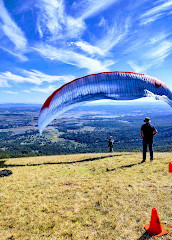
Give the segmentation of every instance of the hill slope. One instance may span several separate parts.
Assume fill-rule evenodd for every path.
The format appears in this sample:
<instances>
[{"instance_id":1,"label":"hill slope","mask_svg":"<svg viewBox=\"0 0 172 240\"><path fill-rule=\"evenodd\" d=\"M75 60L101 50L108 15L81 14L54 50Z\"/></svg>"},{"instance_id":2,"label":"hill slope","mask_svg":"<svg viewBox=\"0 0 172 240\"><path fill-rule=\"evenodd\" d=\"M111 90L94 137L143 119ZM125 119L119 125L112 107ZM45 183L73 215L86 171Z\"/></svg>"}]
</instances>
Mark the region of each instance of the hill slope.
<instances>
[{"instance_id":1,"label":"hill slope","mask_svg":"<svg viewBox=\"0 0 172 240\"><path fill-rule=\"evenodd\" d=\"M138 240L149 239L144 230L144 225L149 224L152 208L156 207L161 221L167 221L165 227L169 233L163 238L167 240L172 239L172 213L171 209L172 203L172 174L168 173L168 164L171 160L171 153L155 153L155 161L151 163L148 161L143 164L139 164L141 160L141 153L119 153L66 155L26 158L1 160L0 163L1 170L7 168L13 171L12 175L0 179L1 183L0 198L0 239L30 239L65 239L82 240L87 239L94 240L117 240L123 239Z\"/></svg>"}]
</instances>

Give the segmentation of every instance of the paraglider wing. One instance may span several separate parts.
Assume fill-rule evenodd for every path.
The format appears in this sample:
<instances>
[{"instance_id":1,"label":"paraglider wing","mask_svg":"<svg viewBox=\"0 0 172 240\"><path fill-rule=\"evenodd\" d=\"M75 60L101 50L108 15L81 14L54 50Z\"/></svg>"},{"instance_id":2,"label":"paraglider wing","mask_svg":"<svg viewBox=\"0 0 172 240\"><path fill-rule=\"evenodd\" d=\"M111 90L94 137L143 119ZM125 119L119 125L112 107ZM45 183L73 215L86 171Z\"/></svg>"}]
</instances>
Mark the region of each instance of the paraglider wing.
<instances>
[{"instance_id":1,"label":"paraglider wing","mask_svg":"<svg viewBox=\"0 0 172 240\"><path fill-rule=\"evenodd\" d=\"M113 72L106 72L95 74L85 76L74 80L64 85L55 91L45 102L41 109L38 121L38 125L40 133L41 134L44 128L52 121L66 111L84 102L97 100L101 99L124 100L131 100L149 96L150 95L154 96L158 99L165 101L172 107L172 93L170 89L163 83L159 80L153 77L148 76L148 75L131 72L124 72L117 71Z\"/></svg>"}]
</instances>

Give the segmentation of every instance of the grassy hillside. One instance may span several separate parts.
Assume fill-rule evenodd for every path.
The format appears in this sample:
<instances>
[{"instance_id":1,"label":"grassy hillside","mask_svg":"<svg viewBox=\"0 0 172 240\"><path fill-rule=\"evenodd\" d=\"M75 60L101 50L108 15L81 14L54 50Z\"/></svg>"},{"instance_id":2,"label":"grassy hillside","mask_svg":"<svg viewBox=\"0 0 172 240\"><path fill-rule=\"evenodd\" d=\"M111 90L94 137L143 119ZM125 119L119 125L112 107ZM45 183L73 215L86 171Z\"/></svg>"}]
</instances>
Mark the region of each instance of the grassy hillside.
<instances>
[{"instance_id":1,"label":"grassy hillside","mask_svg":"<svg viewBox=\"0 0 172 240\"><path fill-rule=\"evenodd\" d=\"M13 171L12 175L0 179L0 240L10 239L25 240L63 239L82 240L86 239L93 240L139 240L150 239L144 229L144 225L150 223L151 212L152 208L156 206L161 222L167 221L167 225L163 225L170 234L163 237L166 240L172 239L172 174L168 172L168 164L171 160L171 153L155 153L155 161L151 163L148 161L143 164L139 164L141 160L141 153L121 153L108 154L88 154L66 155L0 160L0 170L7 168Z\"/></svg>"}]
</instances>

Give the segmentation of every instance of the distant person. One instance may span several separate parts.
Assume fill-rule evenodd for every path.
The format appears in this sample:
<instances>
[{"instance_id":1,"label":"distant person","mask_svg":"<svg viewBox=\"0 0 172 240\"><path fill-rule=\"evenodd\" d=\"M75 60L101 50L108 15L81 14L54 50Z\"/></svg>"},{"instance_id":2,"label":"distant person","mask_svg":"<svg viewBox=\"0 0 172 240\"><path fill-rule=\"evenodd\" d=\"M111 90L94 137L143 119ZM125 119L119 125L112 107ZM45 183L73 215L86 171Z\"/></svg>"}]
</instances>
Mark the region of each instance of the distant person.
<instances>
[{"instance_id":1,"label":"distant person","mask_svg":"<svg viewBox=\"0 0 172 240\"><path fill-rule=\"evenodd\" d=\"M143 140L143 159L141 163L145 162L146 160L147 145L149 145L150 157L150 161L153 161L153 138L155 134L156 136L157 132L157 131L154 126L149 123L151 122L149 117L146 117L144 120L145 124L142 125L141 129L140 134Z\"/></svg>"},{"instance_id":2,"label":"distant person","mask_svg":"<svg viewBox=\"0 0 172 240\"><path fill-rule=\"evenodd\" d=\"M109 152L113 152L113 150L114 140L112 136L110 136L109 141L108 148L109 146Z\"/></svg>"}]
</instances>

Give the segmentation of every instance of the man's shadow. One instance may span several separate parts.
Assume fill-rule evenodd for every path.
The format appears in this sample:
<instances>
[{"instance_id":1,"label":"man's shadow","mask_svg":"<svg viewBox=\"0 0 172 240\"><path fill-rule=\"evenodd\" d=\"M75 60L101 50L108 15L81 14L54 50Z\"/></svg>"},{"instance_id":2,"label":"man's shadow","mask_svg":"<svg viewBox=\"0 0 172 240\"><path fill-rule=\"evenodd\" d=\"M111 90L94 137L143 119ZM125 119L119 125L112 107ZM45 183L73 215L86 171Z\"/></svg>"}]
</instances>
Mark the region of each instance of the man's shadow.
<instances>
[{"instance_id":1,"label":"man's shadow","mask_svg":"<svg viewBox=\"0 0 172 240\"><path fill-rule=\"evenodd\" d=\"M68 165L78 163L88 162L95 161L111 157L123 156L124 154L115 154L117 155L110 155L98 157L92 158L83 159L74 161L64 162L52 162L42 163L26 164L5 164L6 160L4 160L0 161L0 168L17 167L33 166L48 165ZM125 155L129 155L127 154L125 154Z\"/></svg>"},{"instance_id":2,"label":"man's shadow","mask_svg":"<svg viewBox=\"0 0 172 240\"><path fill-rule=\"evenodd\" d=\"M118 167L112 169L108 169L107 167L106 171L114 171L118 169L121 169L130 168L134 166L136 166L142 164L140 161L139 163L135 163L131 164Z\"/></svg>"}]
</instances>

